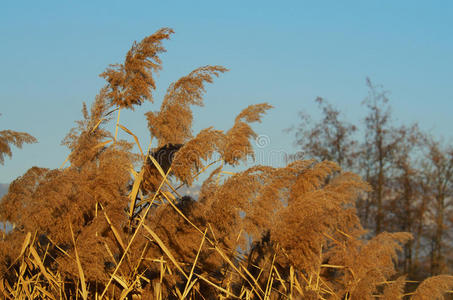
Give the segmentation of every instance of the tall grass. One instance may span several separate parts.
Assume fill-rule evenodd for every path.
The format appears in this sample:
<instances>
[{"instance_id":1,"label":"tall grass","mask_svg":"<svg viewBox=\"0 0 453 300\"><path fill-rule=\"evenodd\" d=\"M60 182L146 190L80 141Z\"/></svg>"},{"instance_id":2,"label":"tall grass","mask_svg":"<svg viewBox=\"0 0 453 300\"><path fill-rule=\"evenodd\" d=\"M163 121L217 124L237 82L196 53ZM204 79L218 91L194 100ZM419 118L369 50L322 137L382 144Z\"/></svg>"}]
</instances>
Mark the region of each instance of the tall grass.
<instances>
[{"instance_id":1,"label":"tall grass","mask_svg":"<svg viewBox=\"0 0 453 300\"><path fill-rule=\"evenodd\" d=\"M148 100L154 104L151 91L155 88L153 74L162 67L159 54L165 51L161 42L170 37L172 29L163 29L133 45L123 64L113 65L100 75L108 81L89 109L84 103L82 111L83 118L64 140L71 153L62 168L54 170L34 167L10 184L9 193L1 200L0 221L14 224L14 230L4 233L0 245L0 294L6 299L346 299L400 299L405 296L415 299L433 299L441 296L453 286L453 277L445 275L426 279L413 294L404 294L405 277L396 273L394 265L402 245L412 237L406 233L382 233L369 240L363 238L365 233L356 214L355 203L357 196L367 191L370 187L355 174L342 171L337 164L327 161L295 161L282 168L257 166L235 173L223 171L225 166L237 166L254 154L251 141L256 135L251 126L252 122L260 122L262 116L271 106L265 103L248 106L236 118L233 127L225 132L210 127L193 135L191 105L203 106L204 85L227 70L219 66L206 66L197 69L170 85L159 110L147 113L148 127L155 142L144 152L138 137L121 123L121 110L132 109ZM197 200L180 193L180 186L191 186L201 173L208 173ZM114 133L104 129L108 122L116 122ZM138 145L139 153L132 153L133 144Z\"/></svg>"}]
</instances>

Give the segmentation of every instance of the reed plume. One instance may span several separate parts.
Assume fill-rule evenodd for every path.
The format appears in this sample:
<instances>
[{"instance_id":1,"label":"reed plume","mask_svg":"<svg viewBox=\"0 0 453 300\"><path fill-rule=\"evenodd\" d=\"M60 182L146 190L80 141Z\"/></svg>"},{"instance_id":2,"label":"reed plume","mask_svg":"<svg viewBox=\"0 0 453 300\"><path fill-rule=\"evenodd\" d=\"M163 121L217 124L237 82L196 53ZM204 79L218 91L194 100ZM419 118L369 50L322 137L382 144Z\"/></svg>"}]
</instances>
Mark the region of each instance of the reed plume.
<instances>
[{"instance_id":1,"label":"reed plume","mask_svg":"<svg viewBox=\"0 0 453 300\"><path fill-rule=\"evenodd\" d=\"M11 158L12 157L11 144L19 148L22 148L23 144L26 143L28 144L37 142L36 138L27 133L23 132L19 132L11 130L2 130L0 133L0 164L4 165L4 159L5 155Z\"/></svg>"},{"instance_id":2,"label":"reed plume","mask_svg":"<svg viewBox=\"0 0 453 300\"><path fill-rule=\"evenodd\" d=\"M110 104L134 110L134 105L140 105L146 100L153 101L151 90L156 88L155 81L151 73L161 70L161 61L159 54L166 51L162 44L163 40L168 39L173 32L171 28L162 28L155 33L145 38L139 43L135 42L127 54L123 64L113 64L104 72L100 76L106 79L108 91L106 95L110 100Z\"/></svg>"},{"instance_id":3,"label":"reed plume","mask_svg":"<svg viewBox=\"0 0 453 300\"><path fill-rule=\"evenodd\" d=\"M155 112L149 111L146 115L148 122L148 127L152 136L157 138L160 146L171 143L174 144L182 144L192 137L191 127L193 118L190 106L192 105L203 106L203 95L205 91L205 83L213 83L213 76L217 77L228 70L221 66L206 66L198 68L170 85L164 98L159 112Z\"/></svg>"}]
</instances>

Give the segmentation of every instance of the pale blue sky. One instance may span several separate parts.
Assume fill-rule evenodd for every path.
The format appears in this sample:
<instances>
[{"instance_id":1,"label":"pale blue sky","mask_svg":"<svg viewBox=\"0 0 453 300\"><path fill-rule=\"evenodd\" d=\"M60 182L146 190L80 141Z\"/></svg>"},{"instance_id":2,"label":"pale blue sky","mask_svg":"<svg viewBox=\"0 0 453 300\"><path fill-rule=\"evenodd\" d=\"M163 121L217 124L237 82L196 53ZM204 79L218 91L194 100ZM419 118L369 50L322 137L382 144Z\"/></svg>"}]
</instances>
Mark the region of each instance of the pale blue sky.
<instances>
[{"instance_id":1,"label":"pale blue sky","mask_svg":"<svg viewBox=\"0 0 453 300\"><path fill-rule=\"evenodd\" d=\"M172 27L176 33L170 41L165 42L168 52L163 55L163 69L159 74L155 105L148 102L133 114L122 114L122 123L139 135L143 145L149 141L143 113L157 109L162 95L169 83L199 66L210 64L224 65L231 70L208 87L204 108L196 109L195 130L213 125L220 129L227 129L232 124L234 116L249 104L266 101L275 106L255 130L271 138L266 150L293 152L293 138L281 131L297 122L297 112L301 110L317 113L314 99L320 95L342 109L349 120L358 123L365 109L359 104L367 94L365 79L368 75L376 84L382 84L389 91L395 117L405 123L418 121L423 128L439 136L451 138L453 102L453 1L443 1L205 1L1 1L0 7L0 130L9 129L29 132L39 139L39 145L25 145L22 150L14 149L12 161L8 157L0 168L0 182L9 182L34 165L57 168L69 153L59 143L80 116L81 101L91 102L104 83L98 76L110 63L121 62L134 40L139 40L162 27Z\"/></svg>"}]
</instances>

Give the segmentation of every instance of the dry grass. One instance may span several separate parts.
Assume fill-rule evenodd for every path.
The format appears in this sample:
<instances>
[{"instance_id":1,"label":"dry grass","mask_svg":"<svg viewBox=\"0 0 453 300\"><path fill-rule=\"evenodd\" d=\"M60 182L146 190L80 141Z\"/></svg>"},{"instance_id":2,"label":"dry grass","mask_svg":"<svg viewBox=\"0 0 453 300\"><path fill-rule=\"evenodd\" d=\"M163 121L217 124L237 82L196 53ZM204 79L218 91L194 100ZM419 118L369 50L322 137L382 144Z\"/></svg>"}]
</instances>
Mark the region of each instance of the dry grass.
<instances>
[{"instance_id":1,"label":"dry grass","mask_svg":"<svg viewBox=\"0 0 453 300\"><path fill-rule=\"evenodd\" d=\"M251 105L239 114L232 128L224 133L209 127L193 137L191 105L201 105L205 82L227 70L219 66L199 68L171 85L159 111L147 113L151 135L156 139L157 149L131 153L132 143L120 139L122 130L139 146L139 139L121 124L120 109L130 109L147 99L151 100L151 90L155 88L151 73L161 68L158 53L165 51L161 43L173 32L169 29L163 29L134 45L127 55L124 65L116 65L101 75L109 82L95 100L89 112L84 104L83 119L64 141L71 151L67 168L55 170L33 168L12 183L9 192L1 201L0 221L14 224L14 230L4 234L0 244L0 293L4 299L344 299L369 299L373 298L400 299L404 296L405 277L392 281L397 275L394 266L397 252L411 236L405 233L382 233L367 242L355 210L357 196L370 188L357 175L344 172L333 162L296 161L283 168L256 166L237 173L223 172L224 165L236 166L254 153L249 140L256 135L249 123L260 121L261 117L271 106L267 104ZM429 278L410 296L414 299L433 299L448 291L453 284L451 276ZM191 185L200 174L212 170L204 182L198 200L179 194L175 182ZM115 134L103 129L113 112L117 112ZM215 152L221 160L209 163Z\"/></svg>"}]
</instances>

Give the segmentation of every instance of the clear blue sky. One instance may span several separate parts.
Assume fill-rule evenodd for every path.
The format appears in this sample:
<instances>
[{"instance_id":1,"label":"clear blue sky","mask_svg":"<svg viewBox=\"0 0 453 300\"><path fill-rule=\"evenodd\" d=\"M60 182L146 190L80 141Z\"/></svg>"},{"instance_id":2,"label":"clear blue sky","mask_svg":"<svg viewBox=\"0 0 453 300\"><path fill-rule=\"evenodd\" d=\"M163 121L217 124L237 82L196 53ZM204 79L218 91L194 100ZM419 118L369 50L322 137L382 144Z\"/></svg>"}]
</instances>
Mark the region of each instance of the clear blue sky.
<instances>
[{"instance_id":1,"label":"clear blue sky","mask_svg":"<svg viewBox=\"0 0 453 300\"><path fill-rule=\"evenodd\" d=\"M162 27L172 27L176 33L165 45L169 51L163 57L163 69L159 74L155 105L148 102L133 114L122 114L122 122L139 135L143 145L149 141L143 113L157 109L162 95L169 83L199 66L210 64L224 65L231 70L209 87L205 99L206 107L196 110L195 130L213 125L220 129L229 129L235 115L249 104L266 101L275 106L256 129L257 133L269 136L270 140L267 150L292 152L292 137L281 131L297 122L297 111L317 112L313 99L320 95L342 109L350 121L359 122L364 110L360 103L367 94L365 79L368 75L375 83L382 84L389 91L395 117L403 123L419 122L422 128L447 138L452 137L453 86L453 1L445 1L253 1L59 1L1 1L0 9L0 130L9 129L29 132L39 139L39 145L25 145L23 150L14 149L12 161L7 158L4 166L0 166L0 182L8 183L34 165L57 168L69 153L59 143L80 116L81 101L91 102L104 83L98 76L110 63L121 62L134 40L139 40Z\"/></svg>"}]
</instances>

